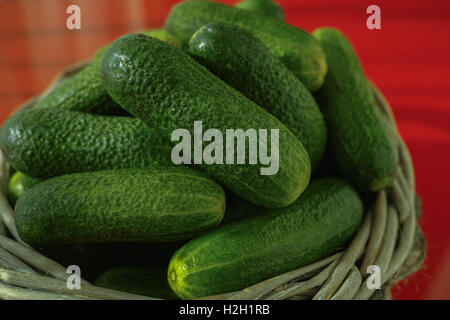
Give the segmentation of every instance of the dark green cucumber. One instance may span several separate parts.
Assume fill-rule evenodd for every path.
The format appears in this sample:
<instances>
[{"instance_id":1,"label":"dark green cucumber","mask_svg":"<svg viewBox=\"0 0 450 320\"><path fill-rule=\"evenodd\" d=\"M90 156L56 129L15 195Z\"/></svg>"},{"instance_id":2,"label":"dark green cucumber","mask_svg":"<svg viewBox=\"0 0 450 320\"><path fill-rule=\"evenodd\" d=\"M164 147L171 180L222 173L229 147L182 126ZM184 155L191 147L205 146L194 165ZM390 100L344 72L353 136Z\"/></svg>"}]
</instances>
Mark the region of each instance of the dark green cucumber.
<instances>
[{"instance_id":1,"label":"dark green cucumber","mask_svg":"<svg viewBox=\"0 0 450 320\"><path fill-rule=\"evenodd\" d=\"M12 205L14 205L19 197L25 192L43 180L34 178L27 175L21 172L16 171L11 177L8 183L8 198Z\"/></svg>"},{"instance_id":2,"label":"dark green cucumber","mask_svg":"<svg viewBox=\"0 0 450 320\"><path fill-rule=\"evenodd\" d=\"M145 123L138 119L130 117L120 117L104 116L65 110L53 109L33 109L18 113L9 118L0 129L0 146L9 161L15 169L33 177L44 178L70 173L112 169L145 167L153 164L172 165L170 157L171 151L171 142L168 137L157 130L149 128Z\"/></svg>"},{"instance_id":3,"label":"dark green cucumber","mask_svg":"<svg viewBox=\"0 0 450 320\"><path fill-rule=\"evenodd\" d=\"M49 179L38 184L23 195L16 203L16 220L18 232L23 240L32 246L64 245L94 243L137 242L145 243L166 242L188 239L218 225L223 218L225 207L225 195L222 187L206 175L189 167L150 167L152 168L109 170L65 175Z\"/></svg>"},{"instance_id":4,"label":"dark green cucumber","mask_svg":"<svg viewBox=\"0 0 450 320\"><path fill-rule=\"evenodd\" d=\"M265 44L276 57L280 59L305 85L310 91L315 91L322 85L327 70L325 57L319 44L311 35L304 31L279 20L264 16L260 14L214 2L195 0L183 2L173 7L166 21L166 29L180 40L182 44L186 45L193 34L202 26L212 22L223 22L237 25L251 32Z\"/></svg>"},{"instance_id":5,"label":"dark green cucumber","mask_svg":"<svg viewBox=\"0 0 450 320\"><path fill-rule=\"evenodd\" d=\"M320 42L325 52L329 69L324 85L317 95L318 102L323 112L330 133L329 142L332 159L338 173L351 182L360 190L368 192L376 192L389 186L393 181L398 161L398 155L394 137L374 97L372 88L364 74L357 56L350 42L338 30L331 28L322 28L315 31L314 35Z\"/></svg>"},{"instance_id":6,"label":"dark green cucumber","mask_svg":"<svg viewBox=\"0 0 450 320\"><path fill-rule=\"evenodd\" d=\"M98 50L90 63L80 71L44 96L37 101L34 108L56 108L60 109L100 114L115 115L125 115L126 113L123 109L112 100L104 90L100 74L100 61L105 51L108 46L105 46ZM174 45L179 45L178 41L175 37L164 30L158 29L154 30L143 31L143 34L157 38L168 42Z\"/></svg>"},{"instance_id":7,"label":"dark green cucumber","mask_svg":"<svg viewBox=\"0 0 450 320\"><path fill-rule=\"evenodd\" d=\"M242 0L235 4L235 7L238 8L243 9L281 20L284 20L285 18L284 12L281 6L277 2L270 0Z\"/></svg>"},{"instance_id":8,"label":"dark green cucumber","mask_svg":"<svg viewBox=\"0 0 450 320\"><path fill-rule=\"evenodd\" d=\"M167 280L167 266L158 266L150 265L148 266L127 266L108 269L97 278L94 283L97 286L130 293L156 298L171 300L177 299L177 296L173 292L170 287Z\"/></svg>"},{"instance_id":9,"label":"dark green cucumber","mask_svg":"<svg viewBox=\"0 0 450 320\"><path fill-rule=\"evenodd\" d=\"M311 162L312 170L316 168L322 157L326 145L327 135L325 123L323 116L314 98L298 78L281 63L260 40L247 31L237 26L219 22L220 23L211 23L199 29L189 41L188 50L197 60L222 79L279 119L300 140L307 151Z\"/></svg>"},{"instance_id":10,"label":"dark green cucumber","mask_svg":"<svg viewBox=\"0 0 450 320\"><path fill-rule=\"evenodd\" d=\"M313 181L301 197L289 207L268 210L265 214L235 222L215 229L190 241L175 253L169 265L168 276L170 286L180 298L190 299L240 290L263 280L315 262L332 254L347 243L358 229L363 217L363 204L357 193L350 184L338 179L328 178Z\"/></svg>"},{"instance_id":11,"label":"dark green cucumber","mask_svg":"<svg viewBox=\"0 0 450 320\"><path fill-rule=\"evenodd\" d=\"M308 184L310 175L310 164L308 156L302 144L281 122L237 91L219 79L181 50L155 39L138 34L134 34L119 38L109 47L102 61L101 70L105 87L109 94L125 109L133 115L143 120L150 125L169 132L182 128L188 130L194 138L194 121L201 121L205 131L213 128L219 130L225 138L227 129L258 130L279 130L279 164L277 173L273 175L261 175L261 165L238 165L213 163L209 165L204 163L197 165L240 196L254 203L270 207L280 207L290 204L301 194ZM244 150L248 156L250 147L247 142ZM272 149L269 142L268 150Z\"/></svg>"}]
</instances>

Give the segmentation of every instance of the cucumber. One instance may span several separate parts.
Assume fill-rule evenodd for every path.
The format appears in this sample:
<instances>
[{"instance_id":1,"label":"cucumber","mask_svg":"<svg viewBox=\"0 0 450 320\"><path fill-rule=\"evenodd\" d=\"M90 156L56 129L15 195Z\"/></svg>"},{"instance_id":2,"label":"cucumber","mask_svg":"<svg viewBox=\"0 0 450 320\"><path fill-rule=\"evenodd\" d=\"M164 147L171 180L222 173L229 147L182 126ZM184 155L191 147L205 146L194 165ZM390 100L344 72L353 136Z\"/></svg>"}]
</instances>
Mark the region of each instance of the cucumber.
<instances>
[{"instance_id":1,"label":"cucumber","mask_svg":"<svg viewBox=\"0 0 450 320\"><path fill-rule=\"evenodd\" d=\"M327 133L324 119L314 98L306 88L270 51L262 42L247 31L234 25L219 22L205 25L194 34L188 45L188 52L215 74L279 119L300 140L307 151L311 162L312 171L316 168L322 157L326 145Z\"/></svg>"},{"instance_id":2,"label":"cucumber","mask_svg":"<svg viewBox=\"0 0 450 320\"><path fill-rule=\"evenodd\" d=\"M304 31L279 20L249 11L213 2L197 0L183 2L173 7L166 21L166 29L177 37L185 47L192 35L202 26L212 22L223 22L233 24L248 30L263 42L271 51L279 59L300 79L309 90L316 91L323 83L327 68L324 54L319 44L311 35Z\"/></svg>"},{"instance_id":3,"label":"cucumber","mask_svg":"<svg viewBox=\"0 0 450 320\"><path fill-rule=\"evenodd\" d=\"M151 167L140 169L131 169L109 170L65 175L49 179L38 184L23 195L16 204L16 220L18 232L23 240L33 247L44 247L52 244L63 245L93 243L133 242L142 243L167 242L188 239L219 224L223 218L225 207L225 195L222 187L203 173L187 167Z\"/></svg>"},{"instance_id":4,"label":"cucumber","mask_svg":"<svg viewBox=\"0 0 450 320\"><path fill-rule=\"evenodd\" d=\"M141 33L146 35L166 42L174 46L175 47L180 48L181 44L179 40L173 35L168 32L164 29L152 29L154 30L150 30L141 32Z\"/></svg>"},{"instance_id":5,"label":"cucumber","mask_svg":"<svg viewBox=\"0 0 450 320\"><path fill-rule=\"evenodd\" d=\"M138 34L122 36L112 44L105 54L101 64L104 86L112 98L131 114L141 119L151 126L156 127L165 132L172 132L177 129L186 129L194 137L194 121L201 121L204 129L216 129L226 138L228 129L256 130L279 130L279 162L276 174L262 176L259 165L238 165L214 163L209 165L204 162L195 166L204 170L237 194L254 203L269 207L281 207L292 203L303 191L309 182L310 172L310 162L306 151L301 143L281 122L254 103L219 79L181 50L155 39ZM249 143L246 144L244 151L249 154ZM260 145L266 141L260 140Z\"/></svg>"},{"instance_id":6,"label":"cucumber","mask_svg":"<svg viewBox=\"0 0 450 320\"><path fill-rule=\"evenodd\" d=\"M145 123L138 119L130 117L120 117L104 116L65 110L53 109L32 109L15 114L4 123L0 130L0 146L9 161L15 169L36 178L47 178L63 174L81 172L111 169L146 167L153 164L172 165L170 157L171 151L171 142L168 137L157 130L148 127Z\"/></svg>"},{"instance_id":7,"label":"cucumber","mask_svg":"<svg viewBox=\"0 0 450 320\"><path fill-rule=\"evenodd\" d=\"M151 266L127 266L108 269L97 278L94 283L97 286L130 293L156 298L171 300L177 299L177 296L173 292L170 287L167 280L167 267L150 265Z\"/></svg>"},{"instance_id":8,"label":"cucumber","mask_svg":"<svg viewBox=\"0 0 450 320\"><path fill-rule=\"evenodd\" d=\"M126 115L126 112L108 96L103 87L100 74L100 61L105 51L108 46L104 46L96 52L92 61L87 66L46 95L40 98L34 106L34 108L52 108L109 115ZM174 45L179 45L178 40L166 31L161 29L143 31L142 33L168 42Z\"/></svg>"},{"instance_id":9,"label":"cucumber","mask_svg":"<svg viewBox=\"0 0 450 320\"><path fill-rule=\"evenodd\" d=\"M270 0L242 0L235 4L235 7L238 8L243 9L281 20L284 20L285 18L284 12L281 6L277 2Z\"/></svg>"},{"instance_id":10,"label":"cucumber","mask_svg":"<svg viewBox=\"0 0 450 320\"><path fill-rule=\"evenodd\" d=\"M8 199L13 206L19 197L25 192L43 180L34 178L27 175L21 172L16 171L11 177L8 183Z\"/></svg>"},{"instance_id":11,"label":"cucumber","mask_svg":"<svg viewBox=\"0 0 450 320\"><path fill-rule=\"evenodd\" d=\"M350 43L340 31L332 28L322 28L315 31L314 35L320 42L325 52L329 69L324 86L317 94L317 98L324 115L330 135L330 150L333 162L339 175L350 181L360 190L366 192L376 192L389 186L394 178L398 162L398 154L394 136L375 100L372 88L364 74L357 56Z\"/></svg>"},{"instance_id":12,"label":"cucumber","mask_svg":"<svg viewBox=\"0 0 450 320\"><path fill-rule=\"evenodd\" d=\"M354 188L345 181L333 178L327 178L312 182L302 196L291 205L284 208L270 209L264 214L222 226L192 240L176 251L170 262L168 270L168 280L173 291L182 299L191 299L239 290L269 278L315 262L332 254L347 243L357 231L363 216L363 204Z\"/></svg>"}]
</instances>

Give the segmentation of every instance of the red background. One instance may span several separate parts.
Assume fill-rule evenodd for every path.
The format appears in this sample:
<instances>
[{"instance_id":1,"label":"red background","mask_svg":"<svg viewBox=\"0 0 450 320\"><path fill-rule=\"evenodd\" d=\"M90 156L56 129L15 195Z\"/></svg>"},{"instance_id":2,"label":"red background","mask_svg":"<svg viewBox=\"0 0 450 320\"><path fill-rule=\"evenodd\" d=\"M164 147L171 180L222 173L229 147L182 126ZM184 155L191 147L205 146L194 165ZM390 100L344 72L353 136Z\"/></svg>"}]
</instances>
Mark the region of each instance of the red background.
<instances>
[{"instance_id":1,"label":"red background","mask_svg":"<svg viewBox=\"0 0 450 320\"><path fill-rule=\"evenodd\" d=\"M310 31L320 26L329 25L339 27L352 41L359 54L367 74L382 90L392 105L400 130L412 153L417 175L417 188L423 202L424 209L421 224L426 235L428 248L426 261L423 269L393 290L394 297L398 299L450 299L450 261L449 212L447 198L450 156L450 0L398 0L394 1L380 0L375 1L353 0L279 0L285 10L287 22ZM96 49L125 33L145 28L162 26L170 7L178 1L158 0L71 0L0 0L0 122L4 121L13 109L30 97L39 93L61 69L81 59L89 58ZM75 3L81 7L82 29L69 31L66 27L66 7ZM370 30L366 28L366 7L375 3L381 8L382 30ZM235 1L222 1L231 4Z\"/></svg>"}]
</instances>

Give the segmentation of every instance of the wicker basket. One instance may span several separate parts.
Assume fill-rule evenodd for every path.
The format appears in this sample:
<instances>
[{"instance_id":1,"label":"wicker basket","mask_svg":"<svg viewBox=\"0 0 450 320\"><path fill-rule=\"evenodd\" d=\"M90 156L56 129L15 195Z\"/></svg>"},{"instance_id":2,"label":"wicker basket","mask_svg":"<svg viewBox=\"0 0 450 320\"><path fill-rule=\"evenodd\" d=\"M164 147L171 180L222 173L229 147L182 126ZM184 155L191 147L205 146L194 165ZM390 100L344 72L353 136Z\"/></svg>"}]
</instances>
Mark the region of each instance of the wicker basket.
<instances>
[{"instance_id":1,"label":"wicker basket","mask_svg":"<svg viewBox=\"0 0 450 320\"><path fill-rule=\"evenodd\" d=\"M207 299L296 299L390 299L390 286L418 270L423 263L425 252L425 242L417 222L420 212L420 205L415 193L415 181L412 163L408 149L398 133L394 118L387 102L378 89L374 85L374 94L380 107L386 115L397 137L400 160L396 178L391 188L377 194L371 208L366 212L364 220L359 231L345 250L311 265L271 278L241 291L204 298ZM18 235L14 219L14 212L6 200L6 193L9 176L9 165L0 154L0 299L155 299L137 295L96 287L83 280L80 290L69 290L66 281L69 276L66 272L66 268L35 251L23 242ZM368 265L379 265L381 272L381 289L369 289L366 282ZM43 94L44 95L83 68L89 62L83 62L72 67L60 74ZM30 108L36 102L37 97L24 104L21 108ZM7 237L7 229L11 237Z\"/></svg>"}]
</instances>

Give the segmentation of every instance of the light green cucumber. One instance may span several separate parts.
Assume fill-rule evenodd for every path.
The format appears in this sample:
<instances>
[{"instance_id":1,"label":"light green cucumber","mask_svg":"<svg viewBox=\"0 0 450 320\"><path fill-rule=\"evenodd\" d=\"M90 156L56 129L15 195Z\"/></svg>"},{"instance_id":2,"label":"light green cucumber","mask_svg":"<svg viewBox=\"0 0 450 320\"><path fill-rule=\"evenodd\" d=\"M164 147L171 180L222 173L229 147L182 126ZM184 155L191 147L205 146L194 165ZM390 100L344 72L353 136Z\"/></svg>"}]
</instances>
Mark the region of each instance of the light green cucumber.
<instances>
[{"instance_id":1,"label":"light green cucumber","mask_svg":"<svg viewBox=\"0 0 450 320\"><path fill-rule=\"evenodd\" d=\"M19 197L26 191L37 184L43 180L34 178L27 175L21 172L16 171L11 177L8 183L8 198L12 205L14 205Z\"/></svg>"},{"instance_id":2,"label":"light green cucumber","mask_svg":"<svg viewBox=\"0 0 450 320\"><path fill-rule=\"evenodd\" d=\"M152 29L154 30L150 30L141 32L141 33L166 42L174 46L175 47L180 48L181 44L179 40L173 35L168 32L164 29Z\"/></svg>"}]
</instances>

